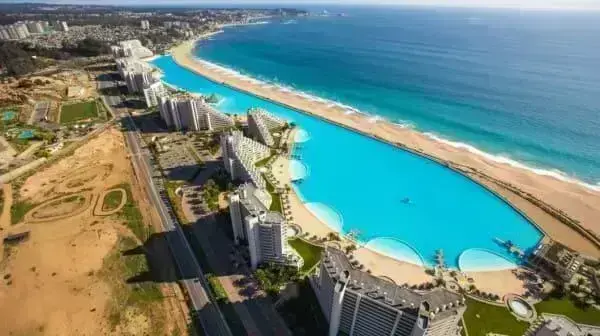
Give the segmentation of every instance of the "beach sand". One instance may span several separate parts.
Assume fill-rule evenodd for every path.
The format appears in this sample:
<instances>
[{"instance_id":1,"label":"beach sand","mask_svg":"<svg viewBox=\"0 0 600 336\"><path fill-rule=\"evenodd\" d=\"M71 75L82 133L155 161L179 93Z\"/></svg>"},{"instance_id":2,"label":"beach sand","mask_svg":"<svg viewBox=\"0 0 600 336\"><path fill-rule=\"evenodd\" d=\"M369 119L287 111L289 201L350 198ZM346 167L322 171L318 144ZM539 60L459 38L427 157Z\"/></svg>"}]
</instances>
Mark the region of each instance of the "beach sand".
<instances>
[{"instance_id":1,"label":"beach sand","mask_svg":"<svg viewBox=\"0 0 600 336\"><path fill-rule=\"evenodd\" d=\"M600 247L582 234L564 223L566 219L558 219L564 214L578 222L579 227L593 233L596 239L600 234L600 224L597 220L600 216L600 191L593 190L580 184L551 176L541 175L529 170L493 160L482 155L438 141L420 132L381 120L374 122L369 116L359 113L348 114L345 109L328 103L311 100L292 93L245 80L226 71L220 71L195 58L192 53L196 40L186 42L172 49L172 55L176 63L201 75L213 80L270 100L283 103L291 107L373 136L382 140L425 154L445 163L450 167L462 171L499 194L524 213L545 232L547 236L589 256L600 258ZM540 204L547 209L542 210Z\"/></svg>"},{"instance_id":2,"label":"beach sand","mask_svg":"<svg viewBox=\"0 0 600 336\"><path fill-rule=\"evenodd\" d=\"M529 170L492 160L482 155L438 141L412 129L393 124L359 113L347 113L347 109L329 103L310 100L287 90L282 91L273 86L250 81L196 59L192 54L195 40L182 44L172 49L171 53L176 63L202 76L263 98L277 102L350 128L433 158L469 176L504 198L533 221L547 236L591 257L600 258L600 244L597 238L600 233L600 224L595 219L600 217L600 191L592 190L574 181L570 182L551 176L541 175ZM355 253L356 258L376 275L385 276L397 283L418 284L432 280L421 267L384 256L364 248L359 248ZM474 272L469 274L479 289L501 295L510 293L521 294L525 292L524 284L509 270L504 271ZM305 232L322 237L333 231L310 212L299 197L293 191L289 196L294 222L300 225ZM283 185L290 184L287 158L278 158L273 165L273 174ZM575 227L565 224L570 219L575 219Z\"/></svg>"}]
</instances>

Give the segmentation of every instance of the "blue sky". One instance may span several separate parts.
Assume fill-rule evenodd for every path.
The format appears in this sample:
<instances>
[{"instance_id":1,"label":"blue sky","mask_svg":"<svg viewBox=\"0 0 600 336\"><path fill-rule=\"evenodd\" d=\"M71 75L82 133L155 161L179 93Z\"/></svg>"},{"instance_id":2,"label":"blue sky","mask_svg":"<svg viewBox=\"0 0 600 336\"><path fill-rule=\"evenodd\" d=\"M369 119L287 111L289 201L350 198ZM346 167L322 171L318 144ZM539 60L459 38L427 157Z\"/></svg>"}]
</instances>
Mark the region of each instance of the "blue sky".
<instances>
[{"instance_id":1,"label":"blue sky","mask_svg":"<svg viewBox=\"0 0 600 336\"><path fill-rule=\"evenodd\" d=\"M107 0L99 2L95 0L0 0L0 3L21 2L38 2L62 4L70 3L83 4L101 4L128 5L151 5L155 4L166 5L170 4L177 5L187 4L190 5L196 5L209 4L213 6L218 6L218 4L257 4L261 3L265 4L281 6L292 6L295 4L381 4L389 5L393 4L404 5L421 5L438 6L473 7L516 8L564 9L600 9L600 0L223 0L219 1L211 0L147 0L143 1L135 0Z\"/></svg>"}]
</instances>

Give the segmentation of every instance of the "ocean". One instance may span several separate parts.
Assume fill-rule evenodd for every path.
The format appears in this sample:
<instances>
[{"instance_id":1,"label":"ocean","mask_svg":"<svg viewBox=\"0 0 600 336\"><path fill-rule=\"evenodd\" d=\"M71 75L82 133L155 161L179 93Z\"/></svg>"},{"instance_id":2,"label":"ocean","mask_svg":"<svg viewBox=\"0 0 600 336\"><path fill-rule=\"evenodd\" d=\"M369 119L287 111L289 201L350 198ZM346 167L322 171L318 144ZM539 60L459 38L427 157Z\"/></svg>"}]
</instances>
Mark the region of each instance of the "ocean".
<instances>
[{"instance_id":1,"label":"ocean","mask_svg":"<svg viewBox=\"0 0 600 336\"><path fill-rule=\"evenodd\" d=\"M504 162L528 167L540 173L560 177L571 176L591 186L600 187L600 38L600 13L577 12L391 7L330 8L330 12L345 12L347 16L310 17L291 20L272 20L267 24L231 27L201 44L196 52L199 57L260 79L331 100L427 133L433 137Z\"/></svg>"}]
</instances>

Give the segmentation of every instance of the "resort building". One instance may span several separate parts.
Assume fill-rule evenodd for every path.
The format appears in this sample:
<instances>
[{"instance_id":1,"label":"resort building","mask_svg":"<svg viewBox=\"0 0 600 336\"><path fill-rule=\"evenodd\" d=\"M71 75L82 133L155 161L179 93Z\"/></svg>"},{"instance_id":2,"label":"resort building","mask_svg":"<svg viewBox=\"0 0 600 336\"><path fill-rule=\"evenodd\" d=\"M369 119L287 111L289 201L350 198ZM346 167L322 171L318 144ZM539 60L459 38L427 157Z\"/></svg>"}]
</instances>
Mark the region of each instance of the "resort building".
<instances>
[{"instance_id":1,"label":"resort building","mask_svg":"<svg viewBox=\"0 0 600 336\"><path fill-rule=\"evenodd\" d=\"M116 60L117 69L125 82L129 93L141 93L144 95L145 101L148 107L159 105L159 99L167 94L167 90L160 80L153 75L153 69L146 63L132 57L120 58Z\"/></svg>"},{"instance_id":2,"label":"resort building","mask_svg":"<svg viewBox=\"0 0 600 336\"><path fill-rule=\"evenodd\" d=\"M57 31L68 32L69 30L69 28L67 22L63 21L56 21L54 22L53 23L53 28Z\"/></svg>"},{"instance_id":3,"label":"resort building","mask_svg":"<svg viewBox=\"0 0 600 336\"><path fill-rule=\"evenodd\" d=\"M230 133L221 135L221 145L223 161L224 165L232 180L238 179L246 182L250 182L260 189L266 189L266 184L259 170L256 168L255 163L261 160L268 158L271 154L270 148L249 138L243 136L242 131L233 131Z\"/></svg>"},{"instance_id":4,"label":"resort building","mask_svg":"<svg viewBox=\"0 0 600 336\"><path fill-rule=\"evenodd\" d=\"M28 28L26 24L21 22L18 22L13 24L0 27L0 35L3 39L10 40L17 40L24 39L30 36Z\"/></svg>"},{"instance_id":5,"label":"resort building","mask_svg":"<svg viewBox=\"0 0 600 336\"><path fill-rule=\"evenodd\" d=\"M149 85L143 89L143 92L146 104L149 107L157 106L160 102L160 98L165 97L168 93L167 89L162 82L158 81Z\"/></svg>"},{"instance_id":6,"label":"resort building","mask_svg":"<svg viewBox=\"0 0 600 336\"><path fill-rule=\"evenodd\" d=\"M240 186L237 191L230 195L230 213L234 238L236 245L243 241L248 243L251 268L256 269L261 263L274 263L288 265L298 268L302 267L304 261L287 245L288 233L288 227L285 219L279 212L268 211L272 201L271 195L263 189L258 189L249 182Z\"/></svg>"},{"instance_id":7,"label":"resort building","mask_svg":"<svg viewBox=\"0 0 600 336\"><path fill-rule=\"evenodd\" d=\"M141 29L146 30L150 29L150 24L148 20L141 20L140 23Z\"/></svg>"},{"instance_id":8,"label":"resort building","mask_svg":"<svg viewBox=\"0 0 600 336\"><path fill-rule=\"evenodd\" d=\"M125 80L128 92L133 93L143 93L145 88L149 87L153 83L157 82L157 79L153 77L152 73L148 72L133 72L125 71L123 78Z\"/></svg>"},{"instance_id":9,"label":"resort building","mask_svg":"<svg viewBox=\"0 0 600 336\"><path fill-rule=\"evenodd\" d=\"M414 291L368 273L355 269L342 251L328 246L323 253L319 272L311 281L321 307L329 323L329 336L342 335L396 336L418 336L459 335L459 323L466 308L463 295L439 288L428 291Z\"/></svg>"},{"instance_id":10,"label":"resort building","mask_svg":"<svg viewBox=\"0 0 600 336\"><path fill-rule=\"evenodd\" d=\"M125 58L119 58L115 60L118 72L124 78L125 76L125 72L152 72L152 67L146 63L135 58L131 57Z\"/></svg>"},{"instance_id":11,"label":"resort building","mask_svg":"<svg viewBox=\"0 0 600 336\"><path fill-rule=\"evenodd\" d=\"M139 40L128 40L119 42L119 44L115 46L111 46L111 51L114 57L117 58L127 57L142 58L150 57L154 55L152 51L147 48L143 46Z\"/></svg>"},{"instance_id":12,"label":"resort building","mask_svg":"<svg viewBox=\"0 0 600 336\"><path fill-rule=\"evenodd\" d=\"M170 97L162 97L159 102L159 110L162 118L168 126L178 130L201 131L212 131L226 129L234 126L234 122L231 118L215 109L207 103L203 98L189 95L178 95Z\"/></svg>"},{"instance_id":13,"label":"resort building","mask_svg":"<svg viewBox=\"0 0 600 336\"><path fill-rule=\"evenodd\" d=\"M44 28L43 27L42 22L36 21L32 21L26 23L27 28L30 34L40 34L44 32Z\"/></svg>"},{"instance_id":14,"label":"resort building","mask_svg":"<svg viewBox=\"0 0 600 336\"><path fill-rule=\"evenodd\" d=\"M271 114L262 109L257 108L253 108L248 111L248 132L251 137L265 145L272 147L275 143L271 132L280 129L286 125L286 121Z\"/></svg>"},{"instance_id":15,"label":"resort building","mask_svg":"<svg viewBox=\"0 0 600 336\"><path fill-rule=\"evenodd\" d=\"M573 277L579 271L583 264L583 258L575 251L557 242L541 243L534 251L529 258L530 264L545 271L555 275L561 278L565 281L570 281Z\"/></svg>"}]
</instances>

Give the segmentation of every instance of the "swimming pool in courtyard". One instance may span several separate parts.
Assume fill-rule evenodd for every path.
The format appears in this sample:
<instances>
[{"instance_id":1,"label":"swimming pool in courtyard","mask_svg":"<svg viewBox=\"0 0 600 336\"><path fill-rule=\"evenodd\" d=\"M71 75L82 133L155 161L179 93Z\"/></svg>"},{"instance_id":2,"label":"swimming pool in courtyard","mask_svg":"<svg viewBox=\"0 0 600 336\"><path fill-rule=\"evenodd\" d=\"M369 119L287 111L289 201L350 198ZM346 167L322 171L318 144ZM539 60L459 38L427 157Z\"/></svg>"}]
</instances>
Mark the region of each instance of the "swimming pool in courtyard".
<instances>
[{"instance_id":1,"label":"swimming pool in courtyard","mask_svg":"<svg viewBox=\"0 0 600 336\"><path fill-rule=\"evenodd\" d=\"M211 81L177 65L169 55L155 59L152 63L164 72L162 80L181 89L204 94L214 93L223 98L218 107L223 113L244 114L249 107L261 107L274 114L296 123L302 131L296 138L299 142L294 153L299 161L292 166L293 174L304 175L294 186L309 210L333 229L345 233L352 231L359 232L359 240L373 250L397 259L417 264L434 265L436 251L441 249L449 266L464 270L483 271L514 267L518 259L495 241L496 238L510 242L527 251L532 250L542 237L541 232L518 212L491 192L469 179L431 160L283 106Z\"/></svg>"}]
</instances>

